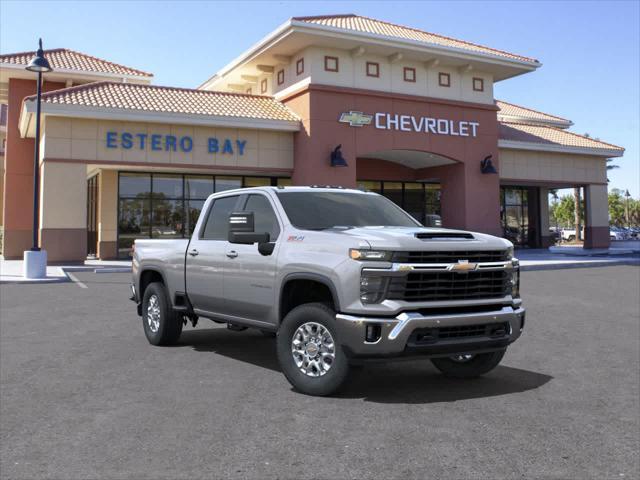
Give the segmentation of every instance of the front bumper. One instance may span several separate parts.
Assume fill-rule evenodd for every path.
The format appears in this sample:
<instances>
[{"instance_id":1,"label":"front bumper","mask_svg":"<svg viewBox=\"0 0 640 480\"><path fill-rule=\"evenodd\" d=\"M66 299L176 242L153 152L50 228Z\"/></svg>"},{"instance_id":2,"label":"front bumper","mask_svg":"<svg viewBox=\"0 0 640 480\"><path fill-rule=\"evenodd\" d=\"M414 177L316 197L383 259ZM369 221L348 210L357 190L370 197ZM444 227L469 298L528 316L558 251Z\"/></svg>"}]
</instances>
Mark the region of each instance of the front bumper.
<instances>
[{"instance_id":1,"label":"front bumper","mask_svg":"<svg viewBox=\"0 0 640 480\"><path fill-rule=\"evenodd\" d=\"M360 358L391 357L412 354L418 354L430 356L446 356L467 353L477 353L502 349L506 347L520 336L524 326L525 310L518 305L496 307L496 310L477 312L434 314L422 312L403 312L393 318L387 318L340 314L336 314L336 323L340 340L347 354L351 357ZM420 332L436 331L440 329L453 330L449 327L466 327L460 331L478 330L471 327L489 325L506 325L501 335L482 334L465 336L464 333L450 334L445 338L437 338L433 341L416 342L416 335ZM379 337L374 341L366 341L367 325L379 331Z\"/></svg>"}]
</instances>

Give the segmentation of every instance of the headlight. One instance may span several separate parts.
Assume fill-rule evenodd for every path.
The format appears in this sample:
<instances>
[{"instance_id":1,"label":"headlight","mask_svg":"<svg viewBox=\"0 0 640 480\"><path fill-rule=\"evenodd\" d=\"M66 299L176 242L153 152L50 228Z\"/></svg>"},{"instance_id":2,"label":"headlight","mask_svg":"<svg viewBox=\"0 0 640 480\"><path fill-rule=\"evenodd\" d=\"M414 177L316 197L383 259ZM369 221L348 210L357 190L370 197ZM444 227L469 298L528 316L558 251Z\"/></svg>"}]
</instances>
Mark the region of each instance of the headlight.
<instances>
[{"instance_id":1,"label":"headlight","mask_svg":"<svg viewBox=\"0 0 640 480\"><path fill-rule=\"evenodd\" d=\"M511 272L511 281L510 279L511 287L511 294L512 298L520 298L520 275L519 264L517 261L513 261L513 268Z\"/></svg>"},{"instance_id":2,"label":"headlight","mask_svg":"<svg viewBox=\"0 0 640 480\"><path fill-rule=\"evenodd\" d=\"M378 303L383 300L386 292L388 281L388 277L381 276L363 275L360 282L360 298L362 303L369 304Z\"/></svg>"},{"instance_id":3,"label":"headlight","mask_svg":"<svg viewBox=\"0 0 640 480\"><path fill-rule=\"evenodd\" d=\"M388 251L372 250L350 249L349 253L350 257L355 260L366 261L391 261L392 252Z\"/></svg>"}]
</instances>

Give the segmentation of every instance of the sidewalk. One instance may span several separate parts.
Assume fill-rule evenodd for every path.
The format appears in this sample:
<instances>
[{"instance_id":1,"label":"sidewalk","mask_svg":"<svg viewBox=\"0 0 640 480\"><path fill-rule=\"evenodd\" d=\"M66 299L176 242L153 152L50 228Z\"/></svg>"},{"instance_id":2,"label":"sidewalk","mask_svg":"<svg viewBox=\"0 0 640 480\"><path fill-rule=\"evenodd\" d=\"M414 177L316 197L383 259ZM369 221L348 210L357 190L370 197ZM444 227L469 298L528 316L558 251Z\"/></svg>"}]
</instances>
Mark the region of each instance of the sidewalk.
<instances>
[{"instance_id":1,"label":"sidewalk","mask_svg":"<svg viewBox=\"0 0 640 480\"><path fill-rule=\"evenodd\" d=\"M81 264L59 265L47 266L47 277L42 279L25 279L23 276L23 260L5 260L0 256L0 284L5 283L24 283L28 284L65 282L74 281L73 276L73 271L94 271L97 273L108 273L131 272L131 261L112 261L88 260Z\"/></svg>"}]
</instances>

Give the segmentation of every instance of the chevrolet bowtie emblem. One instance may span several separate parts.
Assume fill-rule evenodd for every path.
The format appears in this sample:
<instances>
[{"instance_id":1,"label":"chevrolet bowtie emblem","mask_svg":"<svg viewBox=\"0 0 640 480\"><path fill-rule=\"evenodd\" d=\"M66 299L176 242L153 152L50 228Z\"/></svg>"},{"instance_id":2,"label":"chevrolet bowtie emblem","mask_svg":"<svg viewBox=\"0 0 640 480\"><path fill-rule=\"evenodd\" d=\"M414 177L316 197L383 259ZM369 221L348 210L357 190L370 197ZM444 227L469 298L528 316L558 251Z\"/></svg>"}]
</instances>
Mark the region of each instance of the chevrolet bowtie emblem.
<instances>
[{"instance_id":1,"label":"chevrolet bowtie emblem","mask_svg":"<svg viewBox=\"0 0 640 480\"><path fill-rule=\"evenodd\" d=\"M350 111L348 112L343 112L339 118L339 122L343 123L347 123L353 127L361 127L365 125L370 125L373 119L373 115L366 114L362 112L358 111Z\"/></svg>"},{"instance_id":2,"label":"chevrolet bowtie emblem","mask_svg":"<svg viewBox=\"0 0 640 480\"><path fill-rule=\"evenodd\" d=\"M464 273L476 270L477 266L477 263L471 263L467 260L459 260L457 264L454 264L449 267L449 270L460 273Z\"/></svg>"}]
</instances>

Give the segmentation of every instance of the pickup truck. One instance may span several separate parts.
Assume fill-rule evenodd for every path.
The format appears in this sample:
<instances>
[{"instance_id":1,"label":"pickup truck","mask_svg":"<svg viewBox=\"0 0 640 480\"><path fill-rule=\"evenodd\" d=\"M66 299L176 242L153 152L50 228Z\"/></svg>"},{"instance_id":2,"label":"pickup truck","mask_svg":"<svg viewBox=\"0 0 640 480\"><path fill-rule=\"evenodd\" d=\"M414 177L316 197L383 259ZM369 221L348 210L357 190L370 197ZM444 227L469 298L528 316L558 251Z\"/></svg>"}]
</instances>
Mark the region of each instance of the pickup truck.
<instances>
[{"instance_id":1,"label":"pickup truck","mask_svg":"<svg viewBox=\"0 0 640 480\"><path fill-rule=\"evenodd\" d=\"M285 376L297 391L312 395L330 395L346 383L351 367L360 365L366 360L383 360L407 356L427 357L444 375L469 379L489 372L499 364L508 346L521 336L526 318L519 292L519 265L509 241L485 234L439 228L426 228L388 199L375 193L334 187L259 187L215 193L206 200L190 240L136 240L134 247L132 294L148 341L154 345L169 345L178 342L183 326L205 317L235 330L254 328L276 338L278 362Z\"/></svg>"}]
</instances>

